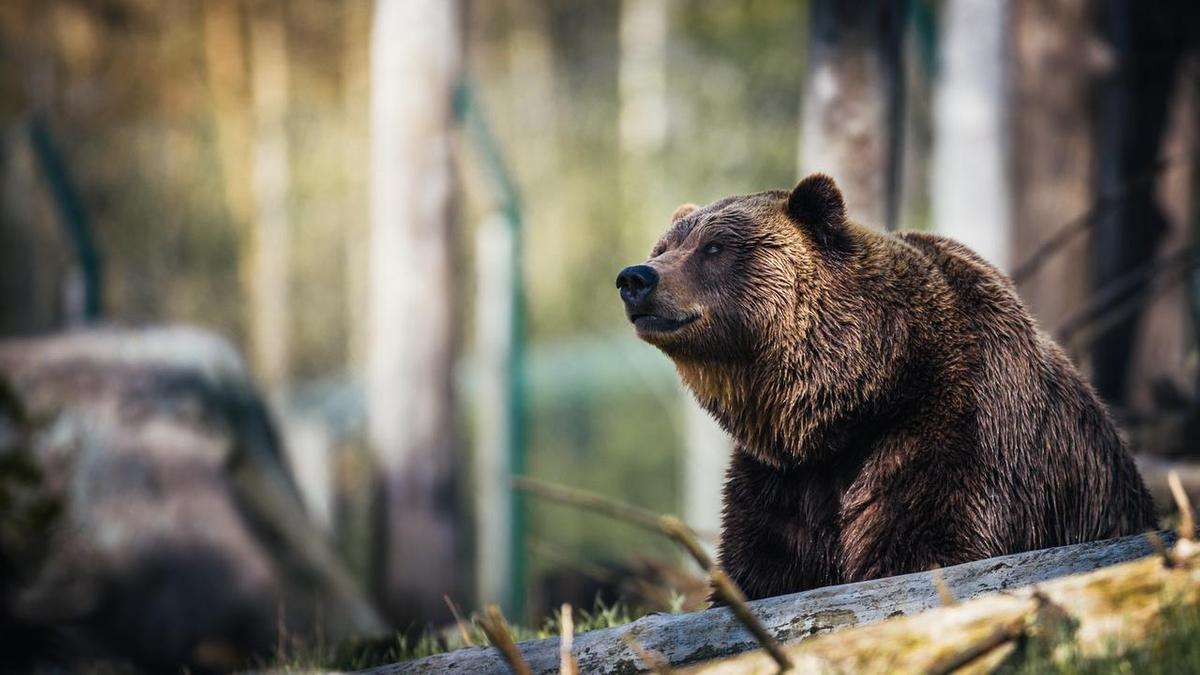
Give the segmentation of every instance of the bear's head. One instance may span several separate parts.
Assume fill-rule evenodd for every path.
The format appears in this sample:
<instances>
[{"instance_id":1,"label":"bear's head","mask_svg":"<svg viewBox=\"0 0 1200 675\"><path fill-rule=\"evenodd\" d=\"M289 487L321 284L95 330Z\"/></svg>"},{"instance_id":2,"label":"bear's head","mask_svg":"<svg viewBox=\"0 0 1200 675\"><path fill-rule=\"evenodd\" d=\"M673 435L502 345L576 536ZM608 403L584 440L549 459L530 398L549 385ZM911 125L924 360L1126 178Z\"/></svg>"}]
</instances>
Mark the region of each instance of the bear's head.
<instances>
[{"instance_id":1,"label":"bear's head","mask_svg":"<svg viewBox=\"0 0 1200 675\"><path fill-rule=\"evenodd\" d=\"M843 198L832 179L821 173L804 178L792 192L772 191L723 199L703 207L687 204L674 211L669 228L654 247L647 262L623 269L616 281L628 317L640 337L678 361L731 361L762 353L770 339L783 328L796 337L794 321L804 315L805 287L812 288L823 269L845 259L855 244L849 234Z\"/></svg>"},{"instance_id":2,"label":"bear's head","mask_svg":"<svg viewBox=\"0 0 1200 675\"><path fill-rule=\"evenodd\" d=\"M888 347L872 339L881 333L868 325L881 315L862 280L863 261L871 258L878 242L863 228L848 221L842 195L830 176L817 173L804 179L791 191L770 191L719 200L703 207L684 205L677 209L668 228L644 263L622 269L616 283L628 317L640 338L668 354L697 399L742 443L760 445L803 443L810 431L795 426L818 424L823 414L799 415L824 402L858 397L850 388L867 386L887 356Z\"/></svg>"}]
</instances>

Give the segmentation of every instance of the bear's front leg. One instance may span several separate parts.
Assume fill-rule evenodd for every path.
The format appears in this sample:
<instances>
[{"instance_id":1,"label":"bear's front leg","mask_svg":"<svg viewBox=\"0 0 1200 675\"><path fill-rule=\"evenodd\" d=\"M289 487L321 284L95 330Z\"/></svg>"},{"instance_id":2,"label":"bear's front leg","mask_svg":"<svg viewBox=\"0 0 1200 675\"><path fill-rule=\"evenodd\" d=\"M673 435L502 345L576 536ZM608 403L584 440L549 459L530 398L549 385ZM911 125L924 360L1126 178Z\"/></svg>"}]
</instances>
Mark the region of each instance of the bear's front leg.
<instances>
[{"instance_id":1,"label":"bear's front leg","mask_svg":"<svg viewBox=\"0 0 1200 675\"><path fill-rule=\"evenodd\" d=\"M815 470L780 470L762 463L739 449L734 452L726 477L720 549L718 563L750 599L780 595L840 583L842 579L836 564L838 539L838 480Z\"/></svg>"},{"instance_id":2,"label":"bear's front leg","mask_svg":"<svg viewBox=\"0 0 1200 675\"><path fill-rule=\"evenodd\" d=\"M896 455L886 450L876 453L880 461L868 461L854 483L843 495L840 535L841 568L847 583L928 570L991 557L1005 552L993 533L994 506L978 483L979 467L971 467L971 452L926 451L909 446ZM903 456L902 463L888 460Z\"/></svg>"}]
</instances>

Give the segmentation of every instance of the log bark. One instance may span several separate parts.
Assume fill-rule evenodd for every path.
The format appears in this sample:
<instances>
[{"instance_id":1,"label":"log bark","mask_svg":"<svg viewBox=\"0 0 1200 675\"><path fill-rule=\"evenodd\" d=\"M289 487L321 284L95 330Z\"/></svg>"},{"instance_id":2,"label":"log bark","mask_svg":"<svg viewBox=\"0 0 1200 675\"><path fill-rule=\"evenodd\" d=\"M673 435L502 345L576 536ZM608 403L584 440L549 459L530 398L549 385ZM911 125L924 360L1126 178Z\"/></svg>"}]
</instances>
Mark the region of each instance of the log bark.
<instances>
[{"instance_id":1,"label":"log bark","mask_svg":"<svg viewBox=\"0 0 1200 675\"><path fill-rule=\"evenodd\" d=\"M996 594L914 616L863 627L784 647L797 672L846 673L871 672L912 673L991 672L1013 652L1021 635L1052 635L1065 630L1083 657L1104 657L1145 641L1161 626L1160 619L1166 609L1179 606L1194 607L1200 600L1200 587L1195 574L1200 558L1200 549L1194 541L1181 541L1171 553L1171 565L1157 555L1003 594ZM760 651L691 668L688 673L777 673L774 660Z\"/></svg>"},{"instance_id":2,"label":"log bark","mask_svg":"<svg viewBox=\"0 0 1200 675\"><path fill-rule=\"evenodd\" d=\"M660 655L674 667L754 650L758 645L727 608L717 608L689 614L645 616L629 624L576 635L574 654L583 673L622 673L646 669L624 640L627 635L646 650ZM768 629L781 642L792 642L851 626L876 622L898 615L916 614L942 605L930 571L763 599L749 603ZM1005 556L944 568L940 573L952 595L961 600L1090 571L1151 555L1153 548L1144 536L1128 537ZM505 663L495 648L474 647L365 671L376 675L429 672L486 673L502 671ZM559 638L522 642L518 648L534 673L556 673L559 666Z\"/></svg>"}]
</instances>

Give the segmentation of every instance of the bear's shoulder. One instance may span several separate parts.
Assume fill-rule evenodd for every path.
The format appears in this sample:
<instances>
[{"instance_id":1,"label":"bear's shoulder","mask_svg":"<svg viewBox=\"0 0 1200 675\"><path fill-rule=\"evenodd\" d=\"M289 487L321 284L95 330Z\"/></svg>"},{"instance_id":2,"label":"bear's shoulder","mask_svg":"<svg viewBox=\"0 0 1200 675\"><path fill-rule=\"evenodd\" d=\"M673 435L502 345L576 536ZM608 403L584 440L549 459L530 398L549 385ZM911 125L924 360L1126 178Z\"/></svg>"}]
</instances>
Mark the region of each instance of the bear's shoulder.
<instances>
[{"instance_id":1,"label":"bear's shoulder","mask_svg":"<svg viewBox=\"0 0 1200 675\"><path fill-rule=\"evenodd\" d=\"M1011 311L1024 315L1026 313L1021 305L1017 291L1011 279L997 267L960 242L943 236L922 232L903 232L896 235L901 241L915 249L932 264L955 293L1008 306Z\"/></svg>"}]
</instances>

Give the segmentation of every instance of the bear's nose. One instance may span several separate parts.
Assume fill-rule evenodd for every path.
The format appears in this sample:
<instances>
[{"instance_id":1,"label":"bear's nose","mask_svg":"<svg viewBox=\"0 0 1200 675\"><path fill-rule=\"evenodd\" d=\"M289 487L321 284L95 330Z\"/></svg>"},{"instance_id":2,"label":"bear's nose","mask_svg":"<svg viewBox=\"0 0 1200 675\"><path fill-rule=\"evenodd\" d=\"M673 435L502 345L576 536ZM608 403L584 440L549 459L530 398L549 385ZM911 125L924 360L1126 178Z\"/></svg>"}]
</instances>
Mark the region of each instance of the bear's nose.
<instances>
[{"instance_id":1,"label":"bear's nose","mask_svg":"<svg viewBox=\"0 0 1200 675\"><path fill-rule=\"evenodd\" d=\"M636 265L628 267L621 271L616 280L616 285L623 301L628 305L637 305L647 297L654 289L659 281L659 277L656 271L648 265Z\"/></svg>"}]
</instances>

